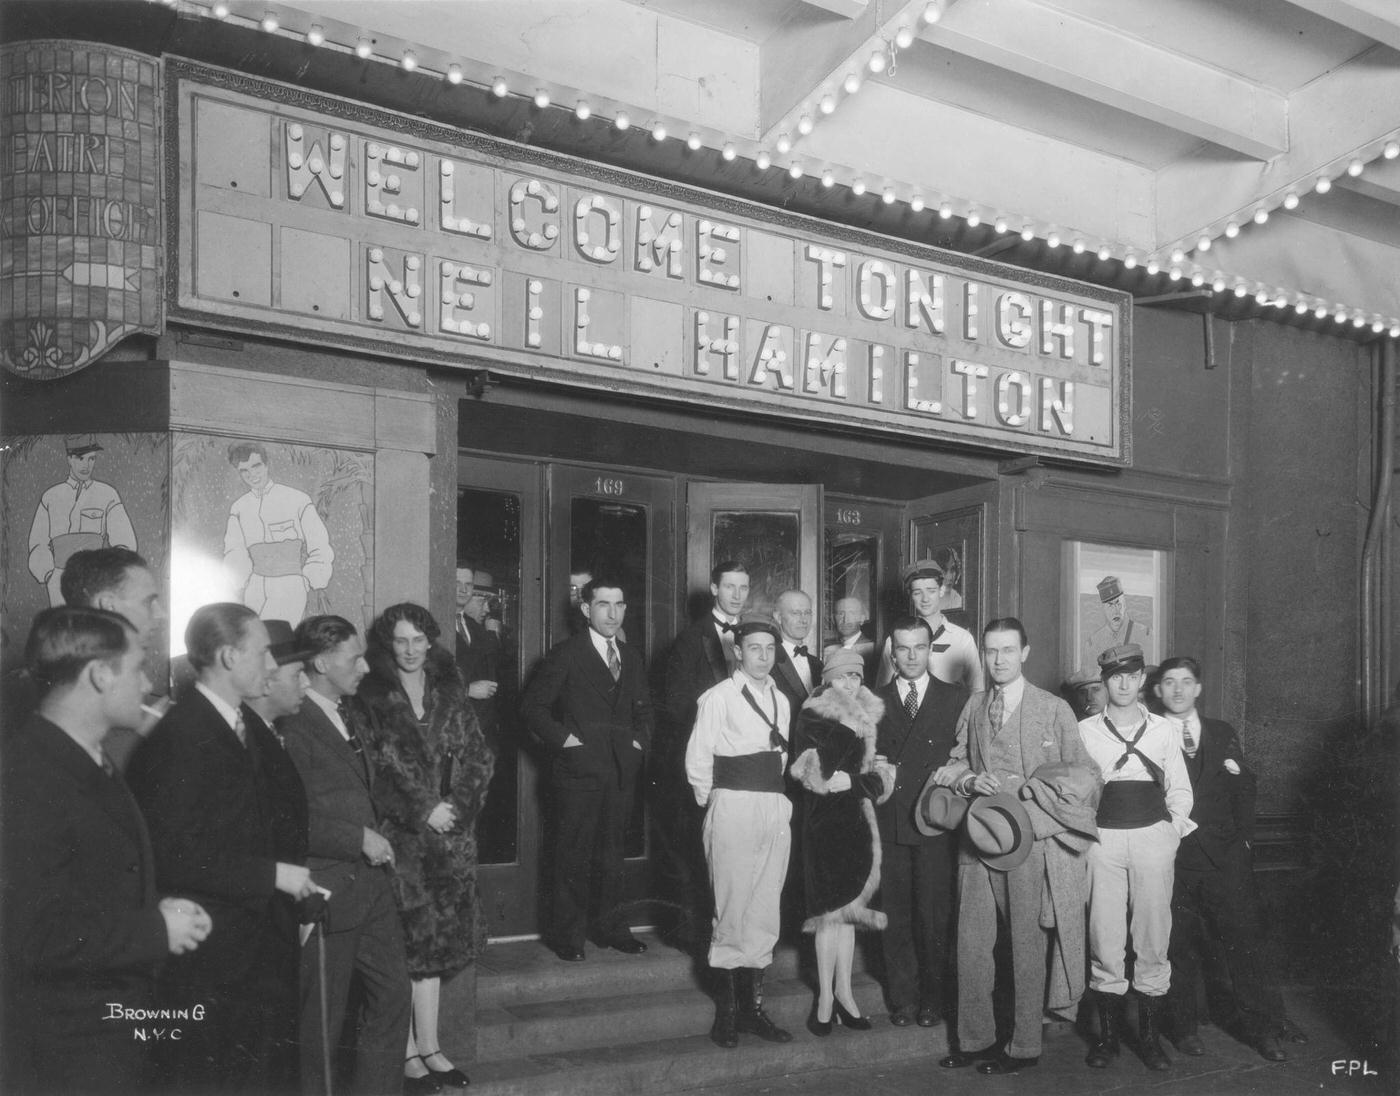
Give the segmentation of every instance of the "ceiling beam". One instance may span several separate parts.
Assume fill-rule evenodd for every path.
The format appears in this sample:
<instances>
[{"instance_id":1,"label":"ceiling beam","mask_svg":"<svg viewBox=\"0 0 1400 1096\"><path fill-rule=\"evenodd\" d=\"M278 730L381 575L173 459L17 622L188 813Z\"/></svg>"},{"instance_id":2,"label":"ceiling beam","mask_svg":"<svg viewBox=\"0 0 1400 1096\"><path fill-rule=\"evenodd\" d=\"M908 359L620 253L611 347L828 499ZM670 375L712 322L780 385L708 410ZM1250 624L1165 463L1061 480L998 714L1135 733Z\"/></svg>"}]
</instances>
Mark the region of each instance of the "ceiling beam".
<instances>
[{"instance_id":1,"label":"ceiling beam","mask_svg":"<svg viewBox=\"0 0 1400 1096\"><path fill-rule=\"evenodd\" d=\"M1255 159L1266 160L1286 150L1288 143L1286 100L1278 93L1211 66L1113 30L1101 24L1026 0L989 0L983 3L958 5L939 22L921 32L926 41L1114 107L1128 113L1190 134Z\"/></svg>"},{"instance_id":2,"label":"ceiling beam","mask_svg":"<svg viewBox=\"0 0 1400 1096\"><path fill-rule=\"evenodd\" d=\"M1400 51L1400 6L1392 0L1290 0L1294 5Z\"/></svg>"},{"instance_id":3,"label":"ceiling beam","mask_svg":"<svg viewBox=\"0 0 1400 1096\"><path fill-rule=\"evenodd\" d=\"M1337 186L1394 206L1400 206L1400 159L1387 161L1379 160L1367 166L1363 174L1355 178L1343 176L1337 180Z\"/></svg>"},{"instance_id":4,"label":"ceiling beam","mask_svg":"<svg viewBox=\"0 0 1400 1096\"><path fill-rule=\"evenodd\" d=\"M853 19L862 14L867 7L869 0L802 0L809 5L822 9L847 19Z\"/></svg>"}]
</instances>

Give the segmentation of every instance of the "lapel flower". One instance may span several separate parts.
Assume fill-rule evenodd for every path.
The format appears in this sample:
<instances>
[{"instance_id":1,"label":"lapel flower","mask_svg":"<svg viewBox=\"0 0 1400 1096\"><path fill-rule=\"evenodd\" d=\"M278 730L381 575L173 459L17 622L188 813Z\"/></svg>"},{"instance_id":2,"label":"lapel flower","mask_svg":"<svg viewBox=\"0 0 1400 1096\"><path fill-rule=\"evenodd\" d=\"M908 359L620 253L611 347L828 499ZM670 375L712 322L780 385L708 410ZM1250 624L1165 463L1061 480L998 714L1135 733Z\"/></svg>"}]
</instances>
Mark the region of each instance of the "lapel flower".
<instances>
[{"instance_id":1,"label":"lapel flower","mask_svg":"<svg viewBox=\"0 0 1400 1096\"><path fill-rule=\"evenodd\" d=\"M1238 763L1233 759L1227 758L1224 762L1224 767L1227 772L1233 775L1240 775L1241 769Z\"/></svg>"}]
</instances>

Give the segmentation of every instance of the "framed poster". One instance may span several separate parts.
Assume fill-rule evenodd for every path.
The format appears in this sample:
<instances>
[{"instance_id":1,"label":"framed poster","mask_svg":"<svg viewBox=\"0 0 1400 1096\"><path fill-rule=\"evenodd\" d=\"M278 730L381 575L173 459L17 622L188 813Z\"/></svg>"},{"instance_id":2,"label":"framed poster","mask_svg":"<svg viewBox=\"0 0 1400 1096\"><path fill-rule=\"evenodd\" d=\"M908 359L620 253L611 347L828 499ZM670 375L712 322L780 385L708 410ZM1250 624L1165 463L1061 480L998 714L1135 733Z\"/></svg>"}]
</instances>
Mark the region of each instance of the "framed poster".
<instances>
[{"instance_id":1,"label":"framed poster","mask_svg":"<svg viewBox=\"0 0 1400 1096\"><path fill-rule=\"evenodd\" d=\"M1099 653L1111 647L1132 642L1142 647L1147 665L1158 665L1169 642L1170 552L1145 548L1067 541L1064 546L1063 598L1064 614L1062 643L1067 673L1076 669L1097 673Z\"/></svg>"},{"instance_id":2,"label":"framed poster","mask_svg":"<svg viewBox=\"0 0 1400 1096\"><path fill-rule=\"evenodd\" d=\"M981 608L983 569L982 560L984 505L976 505L918 519L911 523L912 548L910 562L926 559L933 559L944 571L942 611L949 620L972 632L975 638L983 622Z\"/></svg>"}]
</instances>

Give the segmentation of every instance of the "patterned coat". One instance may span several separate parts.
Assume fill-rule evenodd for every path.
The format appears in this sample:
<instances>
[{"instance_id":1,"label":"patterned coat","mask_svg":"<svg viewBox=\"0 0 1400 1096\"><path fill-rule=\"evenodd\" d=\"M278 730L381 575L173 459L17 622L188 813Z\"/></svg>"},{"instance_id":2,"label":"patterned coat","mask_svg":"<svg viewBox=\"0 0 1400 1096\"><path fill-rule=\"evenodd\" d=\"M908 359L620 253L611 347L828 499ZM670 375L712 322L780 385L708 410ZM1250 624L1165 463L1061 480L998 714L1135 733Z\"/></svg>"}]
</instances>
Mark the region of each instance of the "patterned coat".
<instances>
[{"instance_id":1,"label":"patterned coat","mask_svg":"<svg viewBox=\"0 0 1400 1096\"><path fill-rule=\"evenodd\" d=\"M375 775L374 796L384 835L395 851L396 868L391 882L404 926L409 973L413 978L450 977L472 962L485 943L485 926L477 886L476 820L482 808L494 764L452 655L434 646L425 665L424 723L420 724L388 653L370 654L371 673L363 680L358 695ZM444 797L456 808L457 827L441 835L426 826L427 816ZM450 788L442 787L450 771Z\"/></svg>"},{"instance_id":2,"label":"patterned coat","mask_svg":"<svg viewBox=\"0 0 1400 1096\"><path fill-rule=\"evenodd\" d=\"M868 906L880 883L881 846L872 802L883 802L892 791L874 770L876 731L885 704L865 687L853 698L829 686L816 692L799 710L792 749L797 756L790 773L805 789L801 800L802 850L807 918L802 928L812 933L824 923L851 923L860 928L883 930L886 924L886 915ZM838 770L848 773L851 783L846 791L831 791L828 783Z\"/></svg>"}]
</instances>

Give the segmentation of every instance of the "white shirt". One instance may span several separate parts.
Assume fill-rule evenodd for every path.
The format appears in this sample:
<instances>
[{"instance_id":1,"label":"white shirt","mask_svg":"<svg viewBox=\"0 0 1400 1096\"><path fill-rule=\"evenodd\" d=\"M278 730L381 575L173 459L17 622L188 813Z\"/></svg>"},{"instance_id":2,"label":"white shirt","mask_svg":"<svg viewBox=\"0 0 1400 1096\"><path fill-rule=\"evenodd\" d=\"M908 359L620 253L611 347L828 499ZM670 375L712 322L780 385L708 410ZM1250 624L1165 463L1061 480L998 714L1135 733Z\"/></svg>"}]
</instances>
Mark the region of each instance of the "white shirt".
<instances>
[{"instance_id":1,"label":"white shirt","mask_svg":"<svg viewBox=\"0 0 1400 1096\"><path fill-rule=\"evenodd\" d=\"M686 774L700 806L707 805L713 789L714 756L738 756L778 749L772 745L771 729L765 717L774 716L779 735L784 734L791 718L788 699L767 678L762 685L756 685L740 670L702 694L698 701L696 723L688 743L685 758ZM765 715L763 719L755 712L743 695L745 686Z\"/></svg>"},{"instance_id":2,"label":"white shirt","mask_svg":"<svg viewBox=\"0 0 1400 1096\"><path fill-rule=\"evenodd\" d=\"M971 693L983 689L983 671L977 643L969 631L945 619L941 624L943 631L935 640L936 645L947 645L945 650L930 652L929 671L945 683L965 685ZM893 659L891 638L886 638L877 680L882 684L893 679L896 673Z\"/></svg>"},{"instance_id":3,"label":"white shirt","mask_svg":"<svg viewBox=\"0 0 1400 1096\"><path fill-rule=\"evenodd\" d=\"M617 644L616 638L610 639L603 636L591 627L588 627L588 634L595 649L599 654L605 665L609 663L609 655L608 650L609 644ZM619 649L618 655L619 663L621 658Z\"/></svg>"},{"instance_id":4,"label":"white shirt","mask_svg":"<svg viewBox=\"0 0 1400 1096\"><path fill-rule=\"evenodd\" d=\"M1150 713L1141 704L1130 726L1117 728L1129 741L1145 718L1148 726L1135 747L1162 769L1165 799L1172 824L1179 836L1184 837L1198 827L1190 818L1194 796L1185 763L1179 726L1163 717ZM1106 782L1125 780L1149 781L1153 778L1137 755L1129 754L1121 769L1114 768L1125 752L1125 746L1108 728L1105 722L1107 711L1086 718L1078 724L1085 749L1098 766Z\"/></svg>"},{"instance_id":5,"label":"white shirt","mask_svg":"<svg viewBox=\"0 0 1400 1096\"><path fill-rule=\"evenodd\" d=\"M813 686L810 665L806 657L798 658L796 654L797 643L783 638L782 645L807 692L811 693Z\"/></svg>"},{"instance_id":6,"label":"white shirt","mask_svg":"<svg viewBox=\"0 0 1400 1096\"><path fill-rule=\"evenodd\" d=\"M1189 756L1194 757L1201 747L1201 726L1199 718L1194 710L1181 717L1175 716L1167 712L1166 717L1177 729L1179 733L1189 729L1193 746L1191 750L1186 750L1184 733L1182 736L1182 746Z\"/></svg>"},{"instance_id":7,"label":"white shirt","mask_svg":"<svg viewBox=\"0 0 1400 1096\"><path fill-rule=\"evenodd\" d=\"M1003 719L1009 718L1019 707L1024 695L1025 681L1024 676L1018 676L1014 681L1000 687L1003 709ZM994 693L998 687L994 683L988 682L988 689Z\"/></svg>"},{"instance_id":8,"label":"white shirt","mask_svg":"<svg viewBox=\"0 0 1400 1096\"><path fill-rule=\"evenodd\" d=\"M914 686L920 707L929 685L930 675L926 673L913 680L899 677L895 679L898 700L902 708L906 706L906 698L911 684Z\"/></svg>"},{"instance_id":9,"label":"white shirt","mask_svg":"<svg viewBox=\"0 0 1400 1096\"><path fill-rule=\"evenodd\" d=\"M230 729L235 731L242 715L236 707L230 707L225 700L212 691L202 682L196 681L195 688L209 700L219 714L226 722Z\"/></svg>"},{"instance_id":10,"label":"white shirt","mask_svg":"<svg viewBox=\"0 0 1400 1096\"><path fill-rule=\"evenodd\" d=\"M305 697L316 704L348 744L349 734L340 712L338 702L322 695L314 688L309 688Z\"/></svg>"}]
</instances>

